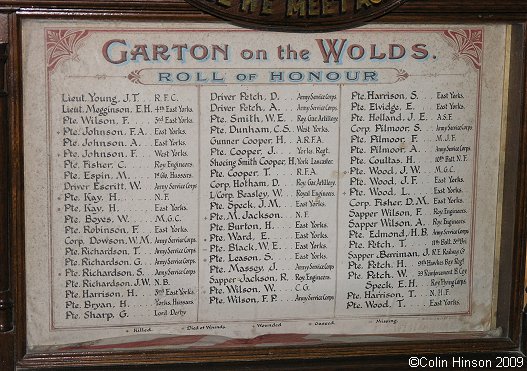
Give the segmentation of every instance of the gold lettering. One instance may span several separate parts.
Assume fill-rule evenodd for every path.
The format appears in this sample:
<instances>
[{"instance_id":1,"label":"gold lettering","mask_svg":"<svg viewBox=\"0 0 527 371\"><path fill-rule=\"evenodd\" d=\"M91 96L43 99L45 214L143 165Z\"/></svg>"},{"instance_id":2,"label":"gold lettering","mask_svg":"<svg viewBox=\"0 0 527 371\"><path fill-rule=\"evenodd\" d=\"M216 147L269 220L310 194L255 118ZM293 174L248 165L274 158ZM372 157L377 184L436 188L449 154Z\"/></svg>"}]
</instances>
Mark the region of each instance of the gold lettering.
<instances>
[{"instance_id":1,"label":"gold lettering","mask_svg":"<svg viewBox=\"0 0 527 371\"><path fill-rule=\"evenodd\" d=\"M320 15L319 0L308 0L308 12L309 16Z\"/></svg>"},{"instance_id":2,"label":"gold lettering","mask_svg":"<svg viewBox=\"0 0 527 371\"><path fill-rule=\"evenodd\" d=\"M347 0L341 0L341 13L346 13L347 9L348 9L348 5Z\"/></svg>"},{"instance_id":3,"label":"gold lettering","mask_svg":"<svg viewBox=\"0 0 527 371\"><path fill-rule=\"evenodd\" d=\"M287 16L305 17L306 15L311 17L316 16L327 16L338 15L340 11L343 15L348 10L349 0L287 0ZM383 1L381 0L361 0L364 1ZM262 6L262 14L264 14L263 10L265 6ZM263 0L265 5L265 1L273 1L271 0Z\"/></svg>"},{"instance_id":4,"label":"gold lettering","mask_svg":"<svg viewBox=\"0 0 527 371\"><path fill-rule=\"evenodd\" d=\"M248 12L250 13L256 10L257 4L257 0L241 0L240 8L242 12Z\"/></svg>"},{"instance_id":5,"label":"gold lettering","mask_svg":"<svg viewBox=\"0 0 527 371\"><path fill-rule=\"evenodd\" d=\"M357 0L356 5L357 3L357 10L358 10L365 6L365 7L369 7L373 5L374 4L379 4L384 0Z\"/></svg>"},{"instance_id":6,"label":"gold lettering","mask_svg":"<svg viewBox=\"0 0 527 371\"><path fill-rule=\"evenodd\" d=\"M322 15L330 15L337 14L338 12L338 5L335 1L331 0L321 0L322 2Z\"/></svg>"},{"instance_id":7,"label":"gold lettering","mask_svg":"<svg viewBox=\"0 0 527 371\"><path fill-rule=\"evenodd\" d=\"M303 17L307 16L306 15L306 5L305 0L288 0L287 7L287 16L293 16L294 14L298 14L298 16Z\"/></svg>"},{"instance_id":8,"label":"gold lettering","mask_svg":"<svg viewBox=\"0 0 527 371\"><path fill-rule=\"evenodd\" d=\"M274 0L263 0L262 5L261 15L269 15L273 13L272 10L272 1Z\"/></svg>"}]
</instances>

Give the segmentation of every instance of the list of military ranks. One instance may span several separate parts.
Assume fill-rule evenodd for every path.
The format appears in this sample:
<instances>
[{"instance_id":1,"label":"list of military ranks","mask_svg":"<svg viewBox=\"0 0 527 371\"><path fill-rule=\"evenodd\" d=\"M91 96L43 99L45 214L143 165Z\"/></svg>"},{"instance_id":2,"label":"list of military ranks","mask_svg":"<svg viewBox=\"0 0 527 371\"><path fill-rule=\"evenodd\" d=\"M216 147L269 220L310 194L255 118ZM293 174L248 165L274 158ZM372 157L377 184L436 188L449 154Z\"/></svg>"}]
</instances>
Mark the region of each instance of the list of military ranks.
<instances>
[{"instance_id":1,"label":"list of military ranks","mask_svg":"<svg viewBox=\"0 0 527 371\"><path fill-rule=\"evenodd\" d=\"M396 85L306 84L279 86L273 84L224 86L196 84L177 91L160 87L154 93L141 90L108 94L105 90L66 86L52 101L57 115L53 116L52 154L57 160L53 169L53 212L61 221L55 227L55 250L62 259L55 259L55 320L58 327L167 322L281 320L299 318L340 318L377 314L462 313L468 311L475 139L475 123L471 118L476 104L461 80L449 90L423 90L415 83Z\"/></svg>"}]
</instances>

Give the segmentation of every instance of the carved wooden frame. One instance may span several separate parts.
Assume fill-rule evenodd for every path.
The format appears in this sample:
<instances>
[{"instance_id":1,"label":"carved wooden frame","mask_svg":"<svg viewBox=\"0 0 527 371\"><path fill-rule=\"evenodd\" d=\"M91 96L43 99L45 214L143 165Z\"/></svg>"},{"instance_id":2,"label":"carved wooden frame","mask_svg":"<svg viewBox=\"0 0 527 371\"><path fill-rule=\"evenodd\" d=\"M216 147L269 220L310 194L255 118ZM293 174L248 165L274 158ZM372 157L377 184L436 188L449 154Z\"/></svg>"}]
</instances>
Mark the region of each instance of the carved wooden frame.
<instances>
[{"instance_id":1,"label":"carved wooden frame","mask_svg":"<svg viewBox=\"0 0 527 371\"><path fill-rule=\"evenodd\" d=\"M335 369L344 367L364 369L393 368L407 368L409 356L433 356L460 355L467 359L492 359L498 356L524 356L527 343L527 316L524 311L527 204L527 3L523 0L466 0L458 2L447 0L410 0L392 12L374 21L384 23L504 23L513 24L510 90L512 94L508 109L509 128L506 155L503 230L500 289L501 296L498 321L508 329L504 337L475 340L456 340L385 343L361 343L350 345L293 346L255 349L232 348L225 350L121 352L96 352L73 354L27 354L26 349L24 225L24 204L21 93L21 67L23 52L20 47L21 20L28 17L154 20L197 21L205 22L215 20L180 0L158 0L147 2L140 0L68 0L0 0L0 174L0 297L0 369L9 370L18 367L22 369L111 366L115 369L124 369L132 365L150 366L154 369L174 369L176 364L182 369L228 369L247 367L254 369Z\"/></svg>"}]
</instances>

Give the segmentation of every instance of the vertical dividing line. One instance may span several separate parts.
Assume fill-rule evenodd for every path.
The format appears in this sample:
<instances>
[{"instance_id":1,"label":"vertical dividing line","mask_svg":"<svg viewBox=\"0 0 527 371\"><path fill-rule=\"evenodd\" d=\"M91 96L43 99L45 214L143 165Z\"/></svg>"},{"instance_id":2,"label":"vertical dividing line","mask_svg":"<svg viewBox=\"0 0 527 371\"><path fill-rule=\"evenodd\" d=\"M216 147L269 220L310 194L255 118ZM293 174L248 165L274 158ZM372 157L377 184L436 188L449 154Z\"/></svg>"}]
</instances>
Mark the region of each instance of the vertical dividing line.
<instances>
[{"instance_id":1,"label":"vertical dividing line","mask_svg":"<svg viewBox=\"0 0 527 371\"><path fill-rule=\"evenodd\" d=\"M53 204L58 198L54 200L55 195L53 189L54 185L53 170L54 152L53 148L52 119L51 84L50 71L48 67L44 66L44 73L46 77L45 95L46 107L46 121L45 125L46 131L46 149L48 157L46 164L47 198L46 202L47 230L48 235L47 240L48 244L47 249L49 254L47 258L48 270L48 274L50 285L50 294L48 300L50 308L49 328L54 330L56 317L55 310L54 301L57 278L55 274L57 270L54 261L55 255L53 243ZM44 35L44 45L46 40Z\"/></svg>"},{"instance_id":2,"label":"vertical dividing line","mask_svg":"<svg viewBox=\"0 0 527 371\"><path fill-rule=\"evenodd\" d=\"M197 306L196 321L199 321L200 309L200 303L201 287L200 283L201 273L201 253L201 236L200 234L201 216L201 160L201 96L200 85L197 85L197 112L198 116L197 120L198 130L198 142L197 146L198 162L198 172L197 195L197 209L198 215L197 219L198 223L197 227L198 241L198 254L197 258L198 262L198 270L197 268L198 276L197 299Z\"/></svg>"},{"instance_id":3,"label":"vertical dividing line","mask_svg":"<svg viewBox=\"0 0 527 371\"><path fill-rule=\"evenodd\" d=\"M336 247L335 258L336 256L335 265L335 293L334 304L333 317L337 316L336 315L336 310L338 294L338 290L339 254L340 239L339 222L339 206L341 172L340 160L341 134L341 128L342 94L342 84L339 84L339 97L338 95L339 103L338 119L337 130L337 170L336 175L337 179L336 206L336 217L335 221L336 225Z\"/></svg>"}]
</instances>

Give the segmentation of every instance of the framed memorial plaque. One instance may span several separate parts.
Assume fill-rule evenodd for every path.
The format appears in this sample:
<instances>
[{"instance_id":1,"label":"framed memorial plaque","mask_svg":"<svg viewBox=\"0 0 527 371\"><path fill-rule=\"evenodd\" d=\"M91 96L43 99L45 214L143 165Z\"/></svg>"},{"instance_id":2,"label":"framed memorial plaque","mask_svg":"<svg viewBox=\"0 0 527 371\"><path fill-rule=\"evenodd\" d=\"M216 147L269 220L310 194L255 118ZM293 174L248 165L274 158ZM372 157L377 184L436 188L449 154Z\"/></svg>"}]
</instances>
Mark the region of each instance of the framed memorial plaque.
<instances>
[{"instance_id":1,"label":"framed memorial plaque","mask_svg":"<svg viewBox=\"0 0 527 371\"><path fill-rule=\"evenodd\" d=\"M67 3L48 0L30 3L2 1L4 73L2 111L2 231L0 289L0 364L6 369L113 367L262 369L401 368L524 368L523 298L525 277L525 66L527 5L516 1L452 4L441 1L356 1L348 2L236 1L194 2L189 6L179 1ZM192 5L219 17L207 16Z\"/></svg>"}]
</instances>

